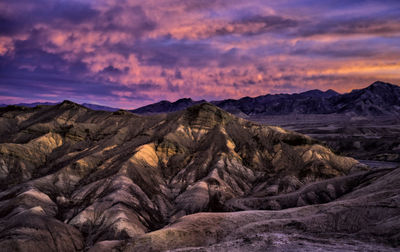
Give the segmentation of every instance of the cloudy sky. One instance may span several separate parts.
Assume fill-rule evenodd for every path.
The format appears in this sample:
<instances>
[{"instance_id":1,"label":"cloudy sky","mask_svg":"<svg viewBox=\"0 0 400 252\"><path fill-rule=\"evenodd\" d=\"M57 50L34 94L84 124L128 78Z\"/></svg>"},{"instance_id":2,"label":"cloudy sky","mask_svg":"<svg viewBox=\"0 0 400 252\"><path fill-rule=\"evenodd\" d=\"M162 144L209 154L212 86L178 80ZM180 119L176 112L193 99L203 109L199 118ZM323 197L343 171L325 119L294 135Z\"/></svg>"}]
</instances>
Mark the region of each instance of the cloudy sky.
<instances>
[{"instance_id":1,"label":"cloudy sky","mask_svg":"<svg viewBox=\"0 0 400 252\"><path fill-rule=\"evenodd\" d=\"M294 93L317 88L323 90L331 88L341 92L364 87L378 79L400 85L400 0L394 0L282 0L276 1L256 0L47 0L0 0L0 103L72 100L78 102L88 102L124 108L133 108L162 100L176 100L183 97L211 100L256 96L269 93Z\"/></svg>"}]
</instances>

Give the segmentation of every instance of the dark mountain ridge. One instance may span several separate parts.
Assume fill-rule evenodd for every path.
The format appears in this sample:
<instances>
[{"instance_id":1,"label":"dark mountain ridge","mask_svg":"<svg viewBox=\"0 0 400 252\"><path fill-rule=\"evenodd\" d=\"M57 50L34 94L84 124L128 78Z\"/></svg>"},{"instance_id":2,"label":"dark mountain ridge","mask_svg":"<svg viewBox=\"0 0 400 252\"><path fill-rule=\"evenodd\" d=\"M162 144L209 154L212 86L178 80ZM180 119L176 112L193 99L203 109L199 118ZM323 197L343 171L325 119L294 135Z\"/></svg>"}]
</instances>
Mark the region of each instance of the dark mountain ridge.
<instances>
[{"instance_id":1,"label":"dark mountain ridge","mask_svg":"<svg viewBox=\"0 0 400 252\"><path fill-rule=\"evenodd\" d=\"M332 90L323 91L315 89L301 93L289 94L269 94L252 98L253 97L245 97L237 100L233 99L229 99L218 101L212 101L211 103L231 113L241 115L277 115L300 114L341 114L370 116L385 115L400 115L400 87L389 83L378 81L366 88L354 90L349 93L340 94ZM165 113L182 110L188 107L204 102L205 101L194 101L189 98L184 98L172 103L165 101L145 106L131 111L138 114L144 114Z\"/></svg>"},{"instance_id":2,"label":"dark mountain ridge","mask_svg":"<svg viewBox=\"0 0 400 252\"><path fill-rule=\"evenodd\" d=\"M61 103L51 102L36 102L34 103L21 103L9 105L7 104L0 104L0 108L2 107L13 106L17 106L24 107L33 108L37 106L51 106L56 105ZM106 111L112 112L117 111L120 109L101 105L88 103L86 103L80 104L85 107L93 110Z\"/></svg>"},{"instance_id":3,"label":"dark mountain ridge","mask_svg":"<svg viewBox=\"0 0 400 252\"><path fill-rule=\"evenodd\" d=\"M353 90L352 92L339 96L333 97L330 101L335 109L336 113L353 113L359 115L400 115L400 87L396 85L391 84L377 81L371 85L366 88Z\"/></svg>"},{"instance_id":4,"label":"dark mountain ridge","mask_svg":"<svg viewBox=\"0 0 400 252\"><path fill-rule=\"evenodd\" d=\"M348 93L340 94L331 89L324 91L316 89L300 93L290 94L269 94L256 97L245 97L238 99L228 99L209 102L231 113L242 116L275 115L306 114L340 114L366 116L395 116L400 115L400 87L393 84L377 81L367 87L362 89L356 89ZM180 111L192 106L206 102L205 100L196 101L189 98L183 98L173 102L165 100L128 111L138 114L154 114L175 112ZM85 103L81 105L94 110L107 111L113 112L120 109L99 105ZM32 107L40 105L54 105L58 103L39 103L25 103L15 104L15 106ZM6 107L6 104L1 104L0 107Z\"/></svg>"}]
</instances>

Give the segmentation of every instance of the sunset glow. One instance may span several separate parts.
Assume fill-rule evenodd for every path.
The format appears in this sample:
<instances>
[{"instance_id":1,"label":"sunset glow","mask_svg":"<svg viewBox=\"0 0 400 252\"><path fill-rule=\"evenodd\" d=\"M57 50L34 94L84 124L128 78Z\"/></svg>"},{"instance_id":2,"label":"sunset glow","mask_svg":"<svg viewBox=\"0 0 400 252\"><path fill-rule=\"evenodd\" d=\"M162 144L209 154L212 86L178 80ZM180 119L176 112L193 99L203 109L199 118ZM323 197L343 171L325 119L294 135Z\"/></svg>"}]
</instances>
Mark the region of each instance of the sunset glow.
<instances>
[{"instance_id":1,"label":"sunset glow","mask_svg":"<svg viewBox=\"0 0 400 252\"><path fill-rule=\"evenodd\" d=\"M0 103L36 102L41 101L57 102L66 99L78 102L94 103L123 108L134 108L162 100L175 100L185 97L210 100L263 95L269 93L293 93L317 88L322 90L333 89L339 92L347 92L357 88L363 88L377 80L400 84L400 0L377 1L367 0L343 1L292 0L272 1L250 0L246 1L228 0L172 0L158 1L100 0L96 1L84 0L14 0L0 2Z\"/></svg>"}]
</instances>

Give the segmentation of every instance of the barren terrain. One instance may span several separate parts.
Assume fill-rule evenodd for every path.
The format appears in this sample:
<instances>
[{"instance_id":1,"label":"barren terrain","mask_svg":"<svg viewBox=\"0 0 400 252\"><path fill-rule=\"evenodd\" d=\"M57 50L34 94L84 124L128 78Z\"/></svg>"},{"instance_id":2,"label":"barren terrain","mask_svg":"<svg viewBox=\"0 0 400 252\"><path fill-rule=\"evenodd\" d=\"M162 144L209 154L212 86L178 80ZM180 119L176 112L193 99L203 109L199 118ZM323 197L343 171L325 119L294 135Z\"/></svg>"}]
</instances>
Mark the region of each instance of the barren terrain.
<instances>
[{"instance_id":1,"label":"barren terrain","mask_svg":"<svg viewBox=\"0 0 400 252\"><path fill-rule=\"evenodd\" d=\"M353 158L337 155L314 138L274 126L265 126L236 117L208 103L200 104L179 112L149 116L138 116L126 111L109 112L92 110L68 101L54 106L40 106L33 108L7 107L0 110L0 183L0 246L6 251L184 251L282 251L320 250L329 251L394 251L399 246L400 216L400 170L395 166L372 169Z\"/></svg>"}]
</instances>

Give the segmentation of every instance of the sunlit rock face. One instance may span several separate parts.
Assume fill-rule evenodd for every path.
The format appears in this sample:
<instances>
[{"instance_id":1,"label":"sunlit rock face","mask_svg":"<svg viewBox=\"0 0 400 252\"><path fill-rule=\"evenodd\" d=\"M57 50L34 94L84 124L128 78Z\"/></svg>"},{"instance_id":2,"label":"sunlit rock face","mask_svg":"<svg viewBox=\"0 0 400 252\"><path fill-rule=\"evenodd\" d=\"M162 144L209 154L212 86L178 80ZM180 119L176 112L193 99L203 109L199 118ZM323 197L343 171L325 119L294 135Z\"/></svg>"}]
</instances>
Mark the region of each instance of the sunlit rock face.
<instances>
[{"instance_id":1,"label":"sunlit rock face","mask_svg":"<svg viewBox=\"0 0 400 252\"><path fill-rule=\"evenodd\" d=\"M0 110L0 186L0 245L7 250L36 251L96 251L116 249L131 251L158 251L188 247L206 247L225 250L235 246L231 241L238 241L238 249L249 250L247 242L260 246L255 239L270 239L272 246L283 243L290 247L287 230L306 232L360 232L365 236L375 235L366 229L373 226L377 236L386 234L379 242L397 245L398 238L389 231L383 231L385 224L391 230L397 227L399 216L396 190L398 171L388 169L377 172L368 171L354 159L339 156L309 137L277 127L262 126L236 117L208 103L199 104L179 112L149 116L140 116L124 111L108 112L91 110L71 102L66 101L58 105L31 108L7 107ZM348 211L358 204L360 219ZM362 209L364 205L374 210L364 213ZM269 228L278 234L270 237ZM390 208L383 209L382 204L389 204ZM279 239L287 241L279 244ZM361 246L369 246L360 241Z\"/></svg>"}]
</instances>

